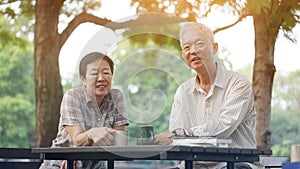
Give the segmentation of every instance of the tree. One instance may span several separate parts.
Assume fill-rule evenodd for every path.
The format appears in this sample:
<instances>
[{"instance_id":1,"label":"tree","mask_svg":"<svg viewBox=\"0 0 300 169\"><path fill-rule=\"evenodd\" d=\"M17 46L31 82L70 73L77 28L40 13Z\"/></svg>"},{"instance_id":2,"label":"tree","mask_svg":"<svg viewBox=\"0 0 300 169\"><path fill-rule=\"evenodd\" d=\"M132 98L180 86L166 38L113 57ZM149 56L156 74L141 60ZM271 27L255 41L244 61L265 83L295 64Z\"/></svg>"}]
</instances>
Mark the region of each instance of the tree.
<instances>
[{"instance_id":1,"label":"tree","mask_svg":"<svg viewBox=\"0 0 300 169\"><path fill-rule=\"evenodd\" d=\"M292 29L299 21L300 0L249 0L245 1L227 0L221 0L203 1L199 0L191 1L184 0L179 2L177 1L167 1L169 2L151 0L153 1L133 0L131 4L137 6L137 12L165 12L171 9L174 9L174 14L179 17L184 16L189 20L195 20L202 17L207 17L210 12L221 9L238 17L238 19L233 23L215 30L215 33L233 26L248 16L253 17L255 37L255 62L253 72L253 83L254 95L256 103L257 117L257 135L256 133L257 145L260 148L270 148L271 135L270 124L271 101L273 81L275 72L274 55L275 44L279 31L282 30L284 34L288 39L293 40L292 33Z\"/></svg>"}]
</instances>

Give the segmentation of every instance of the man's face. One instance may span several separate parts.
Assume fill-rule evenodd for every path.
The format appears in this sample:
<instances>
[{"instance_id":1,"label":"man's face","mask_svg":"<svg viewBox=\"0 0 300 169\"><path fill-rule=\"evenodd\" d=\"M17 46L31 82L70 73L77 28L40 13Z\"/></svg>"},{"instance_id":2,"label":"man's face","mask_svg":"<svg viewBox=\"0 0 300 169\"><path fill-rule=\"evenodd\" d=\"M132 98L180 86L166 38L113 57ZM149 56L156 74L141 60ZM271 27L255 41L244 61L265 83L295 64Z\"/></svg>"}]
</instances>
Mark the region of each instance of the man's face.
<instances>
[{"instance_id":1,"label":"man's face","mask_svg":"<svg viewBox=\"0 0 300 169\"><path fill-rule=\"evenodd\" d=\"M91 96L96 96L97 99L103 99L105 95L109 93L111 89L112 81L112 73L109 65L107 61L102 59L103 60L96 60L87 65L86 72L86 77L81 77L82 82L85 86L88 92Z\"/></svg>"},{"instance_id":2,"label":"man's face","mask_svg":"<svg viewBox=\"0 0 300 169\"><path fill-rule=\"evenodd\" d=\"M200 31L195 28L190 28L182 34L181 38L182 52L182 56L185 61L187 64L189 66L197 72L204 69L210 62L214 62L213 58L214 52L214 44L211 43Z\"/></svg>"}]
</instances>

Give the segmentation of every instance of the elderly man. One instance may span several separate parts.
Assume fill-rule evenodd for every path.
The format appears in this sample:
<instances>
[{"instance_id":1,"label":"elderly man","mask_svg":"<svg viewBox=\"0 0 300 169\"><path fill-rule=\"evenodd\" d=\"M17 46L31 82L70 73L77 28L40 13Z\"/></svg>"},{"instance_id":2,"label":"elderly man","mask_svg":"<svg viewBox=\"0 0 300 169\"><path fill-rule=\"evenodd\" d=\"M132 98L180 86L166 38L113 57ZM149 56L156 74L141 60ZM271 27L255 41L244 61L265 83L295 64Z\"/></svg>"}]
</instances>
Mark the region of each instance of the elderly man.
<instances>
[{"instance_id":1,"label":"elderly man","mask_svg":"<svg viewBox=\"0 0 300 169\"><path fill-rule=\"evenodd\" d=\"M155 142L159 144L171 144L173 135L211 136L223 139L232 139L231 147L246 148L256 148L255 131L255 119L256 113L253 95L251 85L247 79L239 73L227 70L214 60L214 56L218 49L218 45L214 40L214 35L210 28L202 24L193 22L188 22L181 25L180 36L180 41L182 49L181 55L186 64L196 72L196 76L186 81L179 86L175 95L169 123L169 132L162 133L155 136ZM203 162L194 162L194 168L200 168L219 169L225 167L225 163ZM260 163L251 164L249 163L237 163L235 168L238 169L264 168Z\"/></svg>"}]
</instances>

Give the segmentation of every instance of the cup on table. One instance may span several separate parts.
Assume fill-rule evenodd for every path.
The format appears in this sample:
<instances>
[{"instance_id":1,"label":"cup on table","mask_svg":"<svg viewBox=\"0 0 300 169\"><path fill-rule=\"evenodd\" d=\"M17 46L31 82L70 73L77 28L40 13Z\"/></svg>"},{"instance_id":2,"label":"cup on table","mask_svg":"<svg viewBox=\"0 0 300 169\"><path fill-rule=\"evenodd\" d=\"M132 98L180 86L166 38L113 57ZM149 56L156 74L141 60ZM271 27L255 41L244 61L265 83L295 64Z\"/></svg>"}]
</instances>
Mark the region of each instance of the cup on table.
<instances>
[{"instance_id":1,"label":"cup on table","mask_svg":"<svg viewBox=\"0 0 300 169\"><path fill-rule=\"evenodd\" d=\"M128 144L128 131L124 131L118 130L113 133L114 139L114 144L112 145L117 146L127 146Z\"/></svg>"},{"instance_id":2,"label":"cup on table","mask_svg":"<svg viewBox=\"0 0 300 169\"><path fill-rule=\"evenodd\" d=\"M139 125L137 129L137 136L136 141L137 145L149 145L154 144L154 127L151 125Z\"/></svg>"}]
</instances>

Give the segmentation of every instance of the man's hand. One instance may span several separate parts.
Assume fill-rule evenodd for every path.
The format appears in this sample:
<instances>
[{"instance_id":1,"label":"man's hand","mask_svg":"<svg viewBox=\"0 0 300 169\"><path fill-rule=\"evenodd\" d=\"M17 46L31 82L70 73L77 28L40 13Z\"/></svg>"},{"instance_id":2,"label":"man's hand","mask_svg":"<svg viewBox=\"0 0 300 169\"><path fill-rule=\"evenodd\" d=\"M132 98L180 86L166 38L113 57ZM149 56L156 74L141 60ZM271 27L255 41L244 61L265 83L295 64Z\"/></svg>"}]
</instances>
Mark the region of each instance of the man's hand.
<instances>
[{"instance_id":1,"label":"man's hand","mask_svg":"<svg viewBox=\"0 0 300 169\"><path fill-rule=\"evenodd\" d=\"M173 137L174 135L174 133L170 132L165 132L161 133L157 135L155 135L154 140L155 143L157 144L164 145L168 145L172 143L173 141L172 135Z\"/></svg>"},{"instance_id":2,"label":"man's hand","mask_svg":"<svg viewBox=\"0 0 300 169\"><path fill-rule=\"evenodd\" d=\"M194 136L193 130L191 129L188 130L188 135L190 136Z\"/></svg>"},{"instance_id":3,"label":"man's hand","mask_svg":"<svg viewBox=\"0 0 300 169\"><path fill-rule=\"evenodd\" d=\"M113 138L113 134L115 131L114 129L105 127L94 127L87 131L86 132L86 133L90 139L92 139L94 143L93 144L93 145L106 146L112 145L114 137Z\"/></svg>"}]
</instances>

